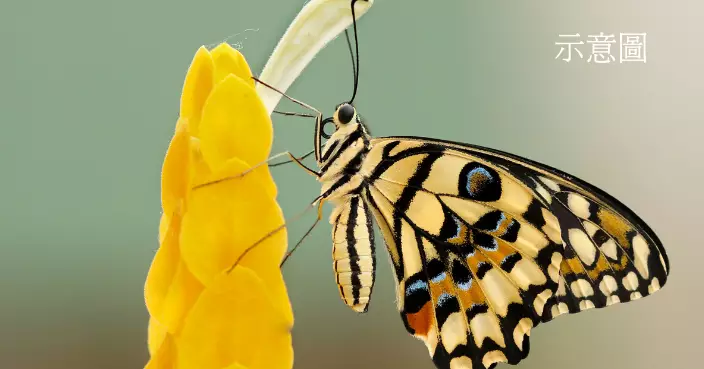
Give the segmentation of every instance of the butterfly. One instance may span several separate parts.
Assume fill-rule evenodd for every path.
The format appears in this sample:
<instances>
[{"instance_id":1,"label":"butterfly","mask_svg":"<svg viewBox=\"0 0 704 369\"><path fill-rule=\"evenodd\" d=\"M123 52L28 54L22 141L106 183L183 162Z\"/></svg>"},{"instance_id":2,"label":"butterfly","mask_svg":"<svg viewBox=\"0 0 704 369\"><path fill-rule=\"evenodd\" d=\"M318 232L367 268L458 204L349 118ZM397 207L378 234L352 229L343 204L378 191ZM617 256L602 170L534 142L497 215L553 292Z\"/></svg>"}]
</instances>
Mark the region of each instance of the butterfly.
<instances>
[{"instance_id":1,"label":"butterfly","mask_svg":"<svg viewBox=\"0 0 704 369\"><path fill-rule=\"evenodd\" d=\"M669 274L669 261L659 238L639 216L612 196L585 181L546 165L512 154L475 145L421 137L372 137L354 105L359 68L358 47L354 64L355 91L349 101L338 105L329 119L316 114L314 153L318 169L307 168L297 157L289 156L321 182L320 206L326 202L334 206L331 214L333 267L342 301L356 312L367 312L375 281L376 257L373 223L380 229L396 276L398 309L407 331L424 342L437 368L487 369L501 362L516 364L528 356L530 330L559 316L639 299L661 289ZM326 133L325 127L333 127L332 134Z\"/></svg>"}]
</instances>

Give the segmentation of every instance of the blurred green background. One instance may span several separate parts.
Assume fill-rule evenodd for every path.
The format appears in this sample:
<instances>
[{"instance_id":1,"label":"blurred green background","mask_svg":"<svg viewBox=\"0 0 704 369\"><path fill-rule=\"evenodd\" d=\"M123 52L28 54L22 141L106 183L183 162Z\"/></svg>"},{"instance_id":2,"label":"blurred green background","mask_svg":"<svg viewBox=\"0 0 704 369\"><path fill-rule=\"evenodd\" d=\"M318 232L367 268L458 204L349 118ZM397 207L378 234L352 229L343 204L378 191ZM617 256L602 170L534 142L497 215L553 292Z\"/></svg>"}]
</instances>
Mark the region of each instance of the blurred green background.
<instances>
[{"instance_id":1,"label":"blurred green background","mask_svg":"<svg viewBox=\"0 0 704 369\"><path fill-rule=\"evenodd\" d=\"M542 1L518 2L378 0L360 23L361 82L356 103L375 135L418 135L463 141L505 150L558 167L603 188L637 211L657 231L669 254L673 271L663 291L640 301L558 319L533 331L531 354L520 368L696 368L701 342L702 266L703 151L703 3L694 1ZM160 1L25 0L0 5L0 296L0 367L4 369L141 368L147 360L146 337L147 314L143 301L143 283L157 244L160 166L177 117L181 85L192 56L200 45L218 43L230 35L253 29L229 40L240 44L255 73L260 71L276 43L304 2L300 0ZM356 315L340 301L332 272L330 226L324 222L286 265L285 274L296 317L294 339L296 368L434 368L423 344L407 335L395 307L394 278L382 251L374 298L368 315ZM351 93L350 61L343 38L337 40L319 54L288 93L328 112ZM647 63L595 65L578 59L568 63L556 60L558 34L580 33L583 39L597 33L647 32ZM280 203L289 217L299 212L320 192L319 184L294 165L273 169L280 191ZM306 120L275 117L275 151L305 152L311 147L312 125ZM293 244L314 219L296 222L290 233Z\"/></svg>"}]
</instances>

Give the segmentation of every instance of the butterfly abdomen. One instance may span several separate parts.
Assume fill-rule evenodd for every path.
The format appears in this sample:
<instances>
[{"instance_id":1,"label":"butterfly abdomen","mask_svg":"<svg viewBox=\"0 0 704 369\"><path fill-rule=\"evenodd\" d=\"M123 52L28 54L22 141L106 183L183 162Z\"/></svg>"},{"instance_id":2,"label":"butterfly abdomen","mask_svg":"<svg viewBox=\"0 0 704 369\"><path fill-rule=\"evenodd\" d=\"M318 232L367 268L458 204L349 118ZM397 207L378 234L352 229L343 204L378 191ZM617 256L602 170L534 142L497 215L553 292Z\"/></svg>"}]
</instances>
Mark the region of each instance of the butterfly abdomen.
<instances>
[{"instance_id":1,"label":"butterfly abdomen","mask_svg":"<svg viewBox=\"0 0 704 369\"><path fill-rule=\"evenodd\" d=\"M342 300L351 308L358 312L366 312L374 283L376 266L374 242L371 214L369 208L359 196L349 196L346 201L339 203L333 211L330 221L333 226L332 236L333 240L333 267L336 275L336 279Z\"/></svg>"}]
</instances>

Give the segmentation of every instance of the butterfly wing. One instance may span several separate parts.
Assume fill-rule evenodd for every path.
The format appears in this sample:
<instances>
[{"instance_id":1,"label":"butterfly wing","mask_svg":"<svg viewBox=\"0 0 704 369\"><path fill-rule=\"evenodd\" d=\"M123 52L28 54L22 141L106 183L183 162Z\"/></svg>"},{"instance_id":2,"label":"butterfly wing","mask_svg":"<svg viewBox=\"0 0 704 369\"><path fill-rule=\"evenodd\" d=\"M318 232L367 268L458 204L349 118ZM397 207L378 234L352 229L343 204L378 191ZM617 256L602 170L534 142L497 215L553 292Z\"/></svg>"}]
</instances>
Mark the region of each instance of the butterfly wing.
<instances>
[{"instance_id":1,"label":"butterfly wing","mask_svg":"<svg viewBox=\"0 0 704 369\"><path fill-rule=\"evenodd\" d=\"M362 196L370 205L386 242L398 282L398 303L407 331L424 341L438 368L490 368L501 362L516 364L528 355L530 330L541 322L546 322L559 315L636 299L655 291L665 283L669 266L662 245L646 224L625 206L597 188L553 168L512 155L475 146L411 137L375 138L360 171L368 180Z\"/></svg>"}]
</instances>

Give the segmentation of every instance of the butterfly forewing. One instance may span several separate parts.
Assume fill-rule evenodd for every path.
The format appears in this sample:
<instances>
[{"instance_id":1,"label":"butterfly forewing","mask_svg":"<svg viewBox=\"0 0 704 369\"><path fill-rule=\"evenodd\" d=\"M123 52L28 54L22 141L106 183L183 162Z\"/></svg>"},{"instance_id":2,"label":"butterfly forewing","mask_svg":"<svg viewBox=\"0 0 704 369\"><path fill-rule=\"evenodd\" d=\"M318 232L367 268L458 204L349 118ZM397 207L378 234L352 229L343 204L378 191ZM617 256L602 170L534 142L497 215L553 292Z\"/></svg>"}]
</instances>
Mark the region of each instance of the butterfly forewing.
<instances>
[{"instance_id":1,"label":"butterfly forewing","mask_svg":"<svg viewBox=\"0 0 704 369\"><path fill-rule=\"evenodd\" d=\"M542 320L546 321L565 313L573 313L592 308L598 308L641 298L658 290L666 281L669 271L669 262L661 242L647 224L631 210L619 201L591 184L551 167L510 154L482 147L432 140L423 141L443 146L453 151L495 163L539 194L559 221L564 248L558 292Z\"/></svg>"},{"instance_id":2,"label":"butterfly forewing","mask_svg":"<svg viewBox=\"0 0 704 369\"><path fill-rule=\"evenodd\" d=\"M664 284L667 273L667 261L657 238L638 217L624 206L594 187L549 167L510 155L466 145L418 138L382 138L370 140L370 148L359 170L366 184L361 196L370 206L385 239L398 281L398 305L407 330L425 342L436 365L441 368L488 368L499 362L517 363L528 355L528 336L532 328L561 314L628 301L650 294Z\"/></svg>"}]
</instances>

